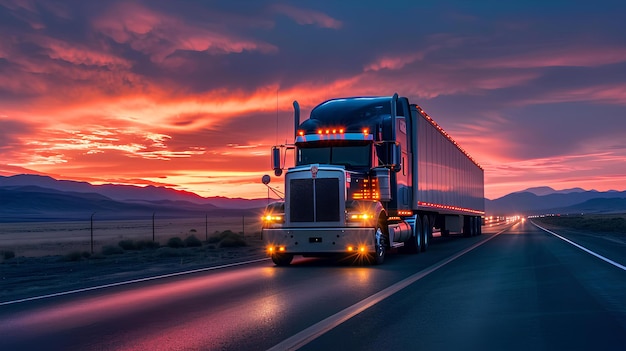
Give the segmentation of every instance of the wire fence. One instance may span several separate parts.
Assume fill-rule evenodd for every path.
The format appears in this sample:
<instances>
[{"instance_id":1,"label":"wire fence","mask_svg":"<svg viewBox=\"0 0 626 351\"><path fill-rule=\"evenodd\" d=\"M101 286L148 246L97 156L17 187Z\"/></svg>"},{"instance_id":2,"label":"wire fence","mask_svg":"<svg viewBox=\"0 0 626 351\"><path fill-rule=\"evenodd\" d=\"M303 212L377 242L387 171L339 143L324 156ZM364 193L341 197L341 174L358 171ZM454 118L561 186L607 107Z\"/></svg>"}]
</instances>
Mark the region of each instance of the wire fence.
<instances>
[{"instance_id":1,"label":"wire fence","mask_svg":"<svg viewBox=\"0 0 626 351\"><path fill-rule=\"evenodd\" d=\"M164 245L170 238L177 237L183 239L193 236L202 241L208 241L211 237L216 236L225 231L231 231L240 235L245 239L250 240L260 239L261 233L261 217L251 215L215 216L206 215L201 217L178 218L166 217L161 217L157 214L146 218L122 220L99 219L97 213L84 220L45 222L0 223L0 251L11 251L20 256L39 256L65 254L70 251L83 251L92 252L101 250L104 245L116 245L122 240L134 240L153 241Z\"/></svg>"}]
</instances>

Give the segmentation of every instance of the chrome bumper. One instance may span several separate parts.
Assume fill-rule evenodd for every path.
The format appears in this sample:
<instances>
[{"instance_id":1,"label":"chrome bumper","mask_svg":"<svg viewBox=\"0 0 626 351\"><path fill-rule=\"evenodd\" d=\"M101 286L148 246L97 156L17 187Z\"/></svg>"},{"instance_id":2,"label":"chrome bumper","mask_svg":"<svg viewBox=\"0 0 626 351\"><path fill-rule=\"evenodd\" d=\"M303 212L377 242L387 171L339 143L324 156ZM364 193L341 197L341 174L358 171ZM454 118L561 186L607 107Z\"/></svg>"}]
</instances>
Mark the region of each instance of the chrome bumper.
<instances>
[{"instance_id":1,"label":"chrome bumper","mask_svg":"<svg viewBox=\"0 0 626 351\"><path fill-rule=\"evenodd\" d=\"M266 228L262 230L262 235L266 249L270 255L269 249L273 248L277 253L280 248L284 248L280 253L297 254L305 254L350 253L355 253L362 248L367 252L375 252L375 243L374 228L351 228L344 227L340 228Z\"/></svg>"}]
</instances>

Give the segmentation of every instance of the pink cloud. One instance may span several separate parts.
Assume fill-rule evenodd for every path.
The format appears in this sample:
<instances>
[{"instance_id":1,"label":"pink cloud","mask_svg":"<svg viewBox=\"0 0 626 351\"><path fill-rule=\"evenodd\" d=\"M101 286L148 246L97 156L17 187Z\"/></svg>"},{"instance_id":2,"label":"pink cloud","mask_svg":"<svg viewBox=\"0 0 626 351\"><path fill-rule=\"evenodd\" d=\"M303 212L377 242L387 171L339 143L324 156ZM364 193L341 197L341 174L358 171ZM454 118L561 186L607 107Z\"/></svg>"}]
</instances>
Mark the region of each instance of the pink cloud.
<instances>
[{"instance_id":1,"label":"pink cloud","mask_svg":"<svg viewBox=\"0 0 626 351\"><path fill-rule=\"evenodd\" d=\"M310 25L315 24L323 28L330 28L337 29L342 26L342 22L331 17L321 12L313 10L299 8L284 4L276 4L271 8L276 12L287 16L294 20L297 23L303 25Z\"/></svg>"},{"instance_id":2,"label":"pink cloud","mask_svg":"<svg viewBox=\"0 0 626 351\"><path fill-rule=\"evenodd\" d=\"M604 47L589 45L583 46L571 46L540 50L533 50L512 56L503 56L490 59L485 59L466 61L467 65L472 67L493 68L531 68L554 67L593 67L610 64L621 63L626 62L626 48L620 47Z\"/></svg>"},{"instance_id":3,"label":"pink cloud","mask_svg":"<svg viewBox=\"0 0 626 351\"><path fill-rule=\"evenodd\" d=\"M112 7L104 14L93 22L93 28L120 43L128 43L133 49L149 55L153 62L160 63L178 50L205 52L212 54L221 53L241 53L245 51L258 51L264 53L276 52L277 48L270 44L260 41L241 38L225 32L223 28L213 30L199 24L188 24L183 20L176 17L157 12L137 4L129 3L121 3Z\"/></svg>"},{"instance_id":4,"label":"pink cloud","mask_svg":"<svg viewBox=\"0 0 626 351\"><path fill-rule=\"evenodd\" d=\"M425 54L424 52L418 52L416 53L397 56L386 56L381 58L375 62L367 65L364 68L365 71L377 71L385 69L395 70L400 69L409 64L424 58Z\"/></svg>"}]
</instances>

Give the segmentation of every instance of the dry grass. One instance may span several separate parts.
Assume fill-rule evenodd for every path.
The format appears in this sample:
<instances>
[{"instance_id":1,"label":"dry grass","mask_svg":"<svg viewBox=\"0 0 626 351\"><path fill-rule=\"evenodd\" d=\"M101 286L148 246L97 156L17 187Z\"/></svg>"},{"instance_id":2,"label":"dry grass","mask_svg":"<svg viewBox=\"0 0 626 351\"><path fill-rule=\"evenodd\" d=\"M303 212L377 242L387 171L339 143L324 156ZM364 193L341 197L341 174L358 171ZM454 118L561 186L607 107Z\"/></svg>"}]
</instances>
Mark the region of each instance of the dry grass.
<instances>
[{"instance_id":1,"label":"dry grass","mask_svg":"<svg viewBox=\"0 0 626 351\"><path fill-rule=\"evenodd\" d=\"M91 229L90 220L71 222L40 222L18 223L0 223L0 252L13 252L15 256L34 257L39 257L51 255L65 255L75 252L92 252ZM261 225L258 218L244 217L220 217L212 218L159 219L154 222L154 241L164 246L171 237L178 237L184 240L193 235L201 241L205 241L216 234L228 230L238 233L244 233L246 237L259 237ZM153 241L153 228L151 219L144 220L94 221L93 228L93 253L100 252L105 246L117 246L120 241L127 240L138 240Z\"/></svg>"},{"instance_id":2,"label":"dry grass","mask_svg":"<svg viewBox=\"0 0 626 351\"><path fill-rule=\"evenodd\" d=\"M539 223L585 231L612 233L626 234L626 214L589 214L587 215L572 215L552 216L533 219Z\"/></svg>"}]
</instances>

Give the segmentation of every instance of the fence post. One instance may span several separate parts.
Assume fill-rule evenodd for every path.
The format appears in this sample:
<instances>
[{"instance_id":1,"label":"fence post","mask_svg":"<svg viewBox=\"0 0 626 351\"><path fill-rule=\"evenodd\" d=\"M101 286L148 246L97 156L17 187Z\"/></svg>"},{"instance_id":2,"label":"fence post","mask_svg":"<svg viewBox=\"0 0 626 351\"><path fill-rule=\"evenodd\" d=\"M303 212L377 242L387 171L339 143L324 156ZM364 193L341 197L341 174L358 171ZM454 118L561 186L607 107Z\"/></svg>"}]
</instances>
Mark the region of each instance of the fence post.
<instances>
[{"instance_id":1,"label":"fence post","mask_svg":"<svg viewBox=\"0 0 626 351\"><path fill-rule=\"evenodd\" d=\"M155 242L155 212L153 212L152 219L152 241Z\"/></svg>"},{"instance_id":2,"label":"fence post","mask_svg":"<svg viewBox=\"0 0 626 351\"><path fill-rule=\"evenodd\" d=\"M93 212L90 218L90 234L91 232L90 239L91 249L91 253L92 255L94 251L93 248L93 216L94 216L96 212Z\"/></svg>"}]
</instances>

